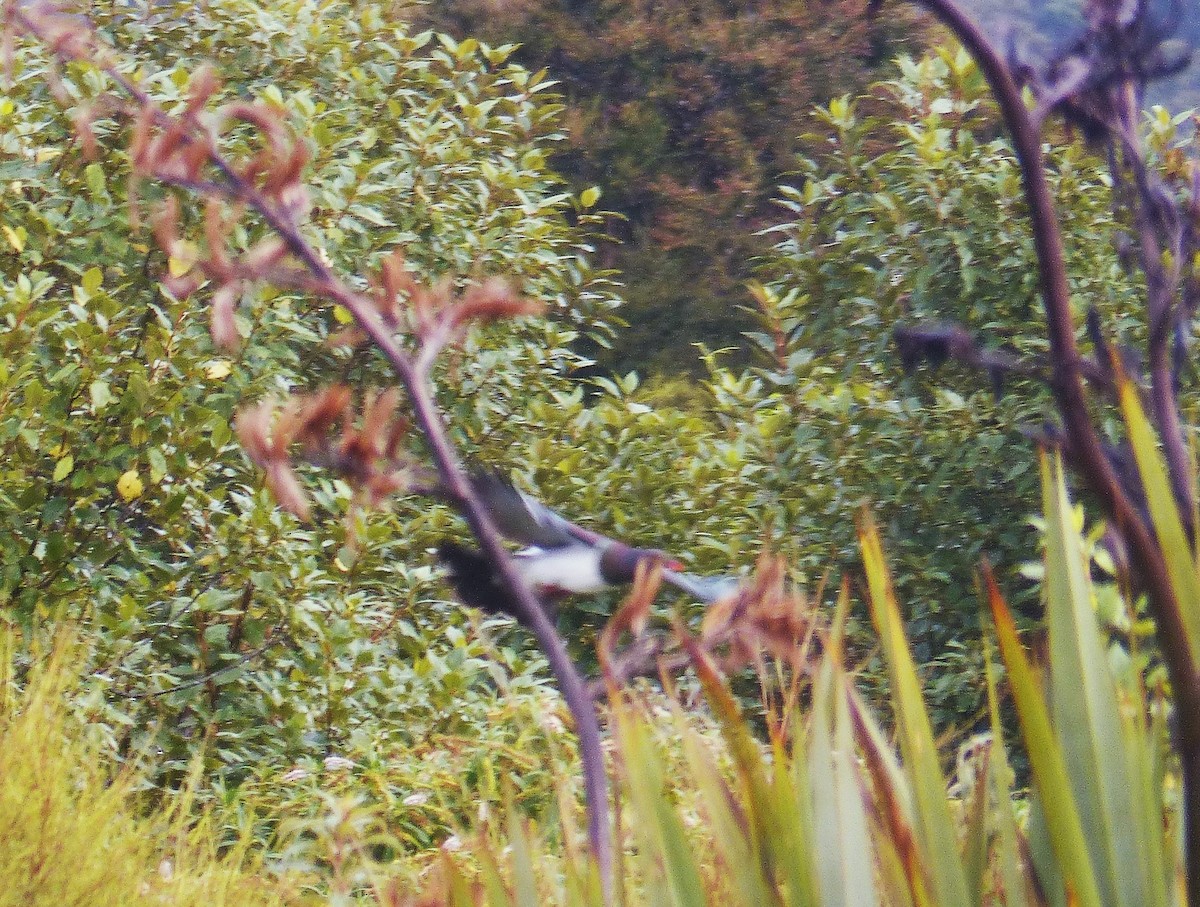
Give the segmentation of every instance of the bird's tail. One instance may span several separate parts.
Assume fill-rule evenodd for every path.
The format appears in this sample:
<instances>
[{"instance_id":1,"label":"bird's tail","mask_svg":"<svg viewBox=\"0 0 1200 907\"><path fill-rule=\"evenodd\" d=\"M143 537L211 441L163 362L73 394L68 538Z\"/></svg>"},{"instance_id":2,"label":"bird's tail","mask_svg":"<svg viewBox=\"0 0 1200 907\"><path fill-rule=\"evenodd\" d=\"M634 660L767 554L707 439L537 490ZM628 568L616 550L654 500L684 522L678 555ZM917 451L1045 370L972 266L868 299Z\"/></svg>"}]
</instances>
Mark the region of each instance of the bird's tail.
<instances>
[{"instance_id":1,"label":"bird's tail","mask_svg":"<svg viewBox=\"0 0 1200 907\"><path fill-rule=\"evenodd\" d=\"M447 578L460 600L466 605L477 608L487 613L517 616L518 610L510 596L503 588L490 562L481 552L450 541L443 541L437 547L437 556L447 571Z\"/></svg>"}]
</instances>

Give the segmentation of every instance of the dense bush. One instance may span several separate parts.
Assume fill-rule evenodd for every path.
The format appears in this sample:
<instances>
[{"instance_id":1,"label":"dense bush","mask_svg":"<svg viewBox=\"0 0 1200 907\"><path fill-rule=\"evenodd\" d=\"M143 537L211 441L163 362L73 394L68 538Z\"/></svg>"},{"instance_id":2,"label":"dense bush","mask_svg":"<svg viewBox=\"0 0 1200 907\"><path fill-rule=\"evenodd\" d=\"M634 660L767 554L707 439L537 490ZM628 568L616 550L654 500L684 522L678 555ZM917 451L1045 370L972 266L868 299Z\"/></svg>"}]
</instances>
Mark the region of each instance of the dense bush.
<instances>
[{"instance_id":1,"label":"dense bush","mask_svg":"<svg viewBox=\"0 0 1200 907\"><path fill-rule=\"evenodd\" d=\"M845 561L853 554L847 516L867 502L876 510L893 552L898 586L911 611L914 650L923 662L945 662L950 671L934 681L946 716L967 714L973 695L962 680L978 671L978 648L960 645L977 633L978 596L971 574L983 554L1004 568L1018 609L1036 615L1035 589L1020 582L1015 572L1035 537L1026 517L1035 507L1035 476L1029 457L1051 402L1043 381L1009 373L989 377L956 365L908 372L892 332L900 326L961 324L983 349L1037 359L1047 353L1032 239L1026 226L1019 168L1007 141L996 137L994 111L977 67L964 52L947 49L919 60L902 58L899 75L861 105L845 97L819 111L816 131L826 143L823 153L803 161L796 180L781 196L790 217L771 232L779 239L759 293L763 330L752 336L764 365L745 372L718 368L714 381L725 423L750 424L760 498L775 514L774 534L817 570L824 554ZM1130 274L1118 254L1125 227L1114 215L1104 163L1072 143L1053 144L1047 173L1061 208L1079 334L1083 340L1085 308L1094 306L1121 344L1144 340L1140 279ZM1175 134L1170 117L1156 115L1149 127L1159 148ZM1195 379L1184 375L1184 407L1195 407Z\"/></svg>"},{"instance_id":2,"label":"dense bush","mask_svg":"<svg viewBox=\"0 0 1200 907\"><path fill-rule=\"evenodd\" d=\"M122 64L166 109L183 105L201 54L239 72L226 97L252 96L295 124L313 159L306 239L344 273L362 274L399 247L425 282L507 274L558 317L488 328L446 358L435 375L456 439L468 456L520 474L552 503L628 540L676 549L702 570L730 570L774 546L811 586L828 568L853 576L838 606L843 618L858 568L847 526L862 504L876 500L899 552L898 589L912 604L918 658L943 667L933 681L938 723L973 717L978 669L969 564L984 550L1013 565L1033 550L1032 532L1015 518L1033 509L1027 456L1012 457L1019 422L1037 420L1047 403L1035 379L1014 380L967 395L912 383L897 367L889 329L903 319L962 319L1029 362L1043 353L1033 299L1031 250L1017 221L1019 174L988 116L973 64L955 51L901 65L901 78L883 88L882 115L861 122L846 98L820 112L831 151L804 165L802 186L784 193L794 215L756 293L766 331L756 336L766 364L738 373L709 354L711 401L639 384L635 375L595 380L592 399L564 373L586 363L569 349L582 331L604 331L611 300L564 215L582 210L543 167L557 109L539 98L545 81L506 61L508 49L405 31L373 6L347 7L334 28L303 2L264 12L231 0L202 8L149 6L141 16L97 10L104 34L165 67L162 77ZM403 500L392 517L360 513L343 483L309 473L319 525L306 527L275 509L231 443L230 417L241 402L340 381L364 388L391 378L369 357L327 340L351 320L346 309L317 309L304 294L247 287L233 321L240 352L218 352L170 281L216 250L175 240L165 261L130 221L161 190L133 183L100 75L83 64L56 71L23 46L3 105L5 284L5 491L0 556L9 625L31 662L48 617L85 623L88 687L75 701L109 753L155 753L153 782L175 786L193 765L211 794L225 795L241 843L281 816L310 815L327 792L367 793L390 809L398 847L429 845L463 819L469 800L497 801L508 779L519 779L521 799L544 806L565 766L554 702L510 623L469 616L445 599L425 549L456 526L445 507ZM1042 880L1095 904L1133 872L1162 904L1173 859L1163 840L1161 729L1116 712L1118 685L1148 711L1141 653L1115 651L1117 678L1090 630L1092 601L1057 465L1043 470L1048 524L1046 601L1074 631L1065 661L1086 673L1082 688L1108 717L1082 742L1066 739L1080 811L1123 816L1132 798L1144 855L1096 868L1123 830L1106 820L1083 832L1062 817L1063 766L1047 765L1044 728L1026 729L1039 790L1029 848L1049 860L1040 832L1101 856L1072 861L1056 843ZM846 784L841 814L796 778L798 830L808 808L863 825L862 795L890 796L879 814L893 825L874 845L884 873L914 866L901 823L913 824L929 874L891 880L949 903L989 888L977 863L958 862L933 740L874 535L866 531L866 582L891 681L909 789L895 785L877 727L861 745L875 761L873 785ZM1140 336L1138 288L1108 244L1117 229L1097 162L1067 147L1052 160L1053 189L1069 198L1075 286L1122 341ZM822 645L808 769L844 780L853 770L845 709L857 703L841 667L842 621L808 636ZM675 900L703 898L701 876L688 865L657 781L629 777L634 807L665 823L643 849L668 851ZM1172 532L1170 583L1193 592L1195 560L1160 476L1143 487L1158 533ZM1022 718L1044 723L1005 606L991 595ZM812 880L774 878L784 856L759 824L741 850L760 857L765 877L738 879L747 890L783 887L798 901ZM1155 447L1130 387L1114 381L1143 473ZM748 734L729 730L752 810L766 808ZM1065 726L1080 709L1059 648L1052 708ZM735 707L694 652L701 683L727 725ZM583 615L605 601L564 608L559 621L584 648ZM250 217L233 232L233 248L252 248L265 230ZM1098 744L1122 733L1128 764L1110 765ZM1161 115L1151 123L1160 152L1177 124ZM627 759L654 767L625 727ZM253 137L221 129L230 154ZM1004 814L1011 798L1007 777L994 792ZM1192 598L1183 598L1191 634L1200 627ZM981 810L967 839L988 841ZM653 859L641 870L648 885L661 882ZM335 809L351 825L357 806ZM1100 764L1104 785L1085 780Z\"/></svg>"},{"instance_id":3,"label":"dense bush","mask_svg":"<svg viewBox=\"0 0 1200 907\"><path fill-rule=\"evenodd\" d=\"M983 552L1011 570L1029 551L1032 477L1018 423L1037 418L1043 401L1031 384L997 402L991 392L930 391L903 376L888 333L896 319L927 314L961 317L1017 344L1029 344L1034 288L999 275L1031 273L1030 243L1019 223L1018 174L1004 143L994 139L977 72L961 55L906 63L873 117L859 118L849 101L830 104L810 142L831 142L784 198L797 217L770 235L783 237L761 296L765 366L737 373L713 360L709 401L655 396L631 376L600 382L598 397L563 379L577 327L602 330L608 291L590 273L561 215L572 203L542 168L557 108L539 100L541 83L494 50L408 33L371 16L304 28L305 4L239 21L235 2L182 17L99 21L151 58L179 43L173 78L155 79L167 98L179 96L187 62L212 53L239 75L239 89L287 104L313 145L314 236L336 263L355 266L400 243L423 274L518 273L532 294L559 301L563 317L490 332L449 367L460 392L444 400L466 449L517 472L553 506L629 541L676 550L703 572L747 567L765 545L781 550L814 585L828 567L854 563L852 516L866 502L878 507L912 616L917 656L941 666L931 677L939 723L956 723L979 706L976 600L971 570ZM99 628L95 675L114 695L101 708L120 750L130 749L153 720L178 773L198 737L216 733L216 763L264 779L341 752L378 767L393 753L425 753L432 734L531 744L527 729L494 719L524 711L504 697L525 689L539 709L538 663L502 627L475 632L443 594L422 550L454 525L447 512L425 500L364 521L355 546L330 518L345 509L347 489L318 478L321 526L306 529L273 510L232 444L229 423L237 402L332 377L369 378L367 362L314 344L341 325L313 314L297 296L267 292L244 300L241 329L250 335L236 361L213 350L191 308L169 298L150 275L163 264L126 227L124 164L114 151L89 164L46 143L69 128L42 87L37 59L23 56L7 122L9 332L5 568L14 617L27 627L48 612L90 616ZM1078 288L1109 312L1123 311L1133 290L1108 244L1112 223L1097 163L1067 147L1055 165L1059 188L1070 196ZM604 598L567 608L559 620L585 657L596 618L613 604ZM396 795L428 783L404 774L391 760ZM466 778L488 778L493 768L470 757ZM882 154L869 137L887 129L897 141ZM426 771L447 780L459 770L453 758ZM379 103L404 117L370 116ZM68 82L84 98L97 86ZM334 105L335 90L358 100Z\"/></svg>"},{"instance_id":4,"label":"dense bush","mask_svg":"<svg viewBox=\"0 0 1200 907\"><path fill-rule=\"evenodd\" d=\"M446 510L425 500L395 516L360 517L357 545L346 545L347 487L323 478L316 483L317 521L306 527L278 511L233 439L231 423L238 404L326 380L373 380L370 359L321 344L343 325L296 293L248 289L236 314L243 343L235 356L214 349L197 301L179 302L159 282L164 271L183 272L189 261L165 261L145 229L132 228L127 162L112 119L94 123L100 149L92 161L72 139L72 123L104 88L96 75L71 65L61 75L72 108L64 112L47 87L48 62L34 49L20 48L0 119L3 251L3 491L0 496L0 572L7 623L27 634L51 618L85 620L95 696L88 707L122 754L161 745L167 777L179 777L204 739L210 769L226 781L276 776L338 754L379 775L382 794L395 799L448 783L454 797L517 757L534 788L541 767L526 760L546 744L540 723L513 718L546 708L538 658L510 642L505 626L473 625L439 586L426 548L456 525ZM409 32L375 4L317 8L311 3L156 4L136 15L99 3L92 12L102 32L131 54L127 72L150 72L144 87L167 106L180 102L191 71L212 57L230 82L224 91L281 106L309 146L314 213L307 235L339 266L366 272L380 255L402 245L412 266L428 279L503 272L563 317L494 330L466 346L453 364L467 386L487 389L450 400L457 430L469 451L504 451L529 407L570 390L561 375L580 360L567 349L579 330L602 330L610 294L583 259L582 233L564 225L573 200L545 168L557 107L543 100L542 80L506 60L510 51ZM447 822L415 819L414 840L423 845ZM442 738L448 742L440 759L425 758Z\"/></svg>"},{"instance_id":5,"label":"dense bush","mask_svg":"<svg viewBox=\"0 0 1200 907\"><path fill-rule=\"evenodd\" d=\"M792 621L817 623L820 652L785 645L792 668L802 671L810 695L781 708L769 745L754 741L714 666L693 640L692 660L724 740L701 734L681 708L663 710L628 697L614 707L628 830L620 878L626 904L713 905L872 905L917 903L999 905L1182 905L1181 814L1172 793L1178 768L1168 752L1164 702L1147 692L1150 679L1137 648L1105 634L1097 623L1092 597L1119 594L1088 579L1089 544L1082 539L1058 461L1047 456L1041 461L1049 650L1044 698L1002 595L985 576L996 636L1020 722L1020 746L1001 731L998 685L992 663L987 665L989 727L960 746L952 782L938 765L937 748L878 537L868 523L859 531L870 607L892 685L889 702L896 732L893 749L875 711L857 695L841 651L845 599L828 623L801 600L775 605L770 612L777 628ZM463 868L430 894L438 904L603 904L580 858L569 846L541 853L523 821L509 822L505 849L482 837L474 847L483 889L469 900ZM1023 794L1015 793L1011 754L1024 748L1032 764L1033 785ZM1130 423L1144 425L1144 416L1130 411ZM1196 558L1188 553L1188 569L1195 578Z\"/></svg>"}]
</instances>

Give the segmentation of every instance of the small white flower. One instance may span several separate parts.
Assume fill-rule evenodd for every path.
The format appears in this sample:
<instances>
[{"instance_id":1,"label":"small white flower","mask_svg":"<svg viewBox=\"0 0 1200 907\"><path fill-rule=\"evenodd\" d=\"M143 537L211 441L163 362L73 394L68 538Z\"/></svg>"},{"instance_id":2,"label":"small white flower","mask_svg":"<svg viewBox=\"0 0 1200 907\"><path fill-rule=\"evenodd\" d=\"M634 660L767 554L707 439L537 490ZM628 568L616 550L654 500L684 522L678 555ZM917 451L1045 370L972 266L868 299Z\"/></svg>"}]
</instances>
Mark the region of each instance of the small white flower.
<instances>
[{"instance_id":1,"label":"small white flower","mask_svg":"<svg viewBox=\"0 0 1200 907\"><path fill-rule=\"evenodd\" d=\"M324 759L324 767L326 771L348 770L355 767L355 763L351 760L347 758L339 756L329 756Z\"/></svg>"},{"instance_id":2,"label":"small white flower","mask_svg":"<svg viewBox=\"0 0 1200 907\"><path fill-rule=\"evenodd\" d=\"M404 806L410 806L414 807L423 805L429 802L430 797L428 793L422 792L417 792L405 797L402 802Z\"/></svg>"},{"instance_id":3,"label":"small white flower","mask_svg":"<svg viewBox=\"0 0 1200 907\"><path fill-rule=\"evenodd\" d=\"M566 726L560 716L554 713L547 713L542 716L541 722L543 730L547 733L556 736L566 734Z\"/></svg>"},{"instance_id":4,"label":"small white flower","mask_svg":"<svg viewBox=\"0 0 1200 907\"><path fill-rule=\"evenodd\" d=\"M158 867L158 871L160 875L164 880L169 881L173 875L173 865L170 859L164 858L160 863Z\"/></svg>"},{"instance_id":5,"label":"small white flower","mask_svg":"<svg viewBox=\"0 0 1200 907\"><path fill-rule=\"evenodd\" d=\"M286 783L290 783L302 780L309 776L309 771L303 767L297 766L288 771L285 775L282 776L282 781Z\"/></svg>"},{"instance_id":6,"label":"small white flower","mask_svg":"<svg viewBox=\"0 0 1200 907\"><path fill-rule=\"evenodd\" d=\"M446 839L441 846L441 850L448 852L457 852L463 849L463 843L457 835L452 835Z\"/></svg>"}]
</instances>

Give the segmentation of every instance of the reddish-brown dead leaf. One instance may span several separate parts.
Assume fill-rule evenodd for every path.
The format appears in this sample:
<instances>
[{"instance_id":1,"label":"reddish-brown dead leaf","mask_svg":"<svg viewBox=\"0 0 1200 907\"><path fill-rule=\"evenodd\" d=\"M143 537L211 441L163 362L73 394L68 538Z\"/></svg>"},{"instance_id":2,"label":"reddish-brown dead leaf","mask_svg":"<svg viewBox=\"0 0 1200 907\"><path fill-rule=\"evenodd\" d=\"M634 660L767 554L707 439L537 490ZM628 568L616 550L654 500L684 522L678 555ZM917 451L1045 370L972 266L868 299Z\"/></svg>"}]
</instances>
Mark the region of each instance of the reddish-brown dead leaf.
<instances>
[{"instance_id":1,"label":"reddish-brown dead leaf","mask_svg":"<svg viewBox=\"0 0 1200 907\"><path fill-rule=\"evenodd\" d=\"M255 404L241 409L236 416L234 426L242 446L252 462L261 467L265 466L272 456L272 447L270 437L270 428L275 406L266 400Z\"/></svg>"},{"instance_id":2,"label":"reddish-brown dead leaf","mask_svg":"<svg viewBox=\"0 0 1200 907\"><path fill-rule=\"evenodd\" d=\"M260 241L241 257L240 263L247 276L252 277L266 276L268 272L288 255L288 247L283 240L275 236L270 236Z\"/></svg>"},{"instance_id":3,"label":"reddish-brown dead leaf","mask_svg":"<svg viewBox=\"0 0 1200 907\"><path fill-rule=\"evenodd\" d=\"M489 321L526 315L539 315L545 308L541 302L525 298L517 294L505 280L498 278L490 278L483 283L471 286L463 295L459 303L453 310L452 320L456 326L471 321Z\"/></svg>"},{"instance_id":4,"label":"reddish-brown dead leaf","mask_svg":"<svg viewBox=\"0 0 1200 907\"><path fill-rule=\"evenodd\" d=\"M210 196L205 205L204 229L208 250L208 257L205 263L205 270L212 279L225 284L231 278L232 265L227 248L227 238L233 225L226 218L221 200Z\"/></svg>"},{"instance_id":5,"label":"reddish-brown dead leaf","mask_svg":"<svg viewBox=\"0 0 1200 907\"><path fill-rule=\"evenodd\" d=\"M210 307L210 332L214 343L218 348L228 350L236 349L240 341L236 326L235 309L241 293L241 282L231 281L219 287L214 294Z\"/></svg>"},{"instance_id":6,"label":"reddish-brown dead leaf","mask_svg":"<svg viewBox=\"0 0 1200 907\"><path fill-rule=\"evenodd\" d=\"M178 199L173 195L167 195L152 218L152 227L154 235L159 246L168 257L175 257L180 238L179 233L179 224L180 212Z\"/></svg>"},{"instance_id":7,"label":"reddish-brown dead leaf","mask_svg":"<svg viewBox=\"0 0 1200 907\"><path fill-rule=\"evenodd\" d=\"M219 90L220 80L214 67L206 62L192 76L188 86L189 96L185 107L184 116L190 117L200 110L212 97Z\"/></svg>"},{"instance_id":8,"label":"reddish-brown dead leaf","mask_svg":"<svg viewBox=\"0 0 1200 907\"><path fill-rule=\"evenodd\" d=\"M352 391L348 385L338 384L326 388L305 399L300 411L300 427L297 433L297 438L304 443L311 444L326 440L330 432L340 419L348 422Z\"/></svg>"},{"instance_id":9,"label":"reddish-brown dead leaf","mask_svg":"<svg viewBox=\"0 0 1200 907\"><path fill-rule=\"evenodd\" d=\"M285 459L271 461L266 468L266 482L280 506L306 522L310 516L310 505L302 486L289 461Z\"/></svg>"},{"instance_id":10,"label":"reddish-brown dead leaf","mask_svg":"<svg viewBox=\"0 0 1200 907\"><path fill-rule=\"evenodd\" d=\"M627 630L636 638L644 632L654 602L660 589L662 580L662 566L658 561L651 562L644 560L638 563L632 588L618 609L605 626L597 642L597 653L605 676L614 681L612 667L616 659L617 644L623 632Z\"/></svg>"},{"instance_id":11,"label":"reddish-brown dead leaf","mask_svg":"<svg viewBox=\"0 0 1200 907\"><path fill-rule=\"evenodd\" d=\"M81 146L82 152L86 160L95 160L99 155L99 147L93 126L96 116L96 111L90 104L80 108L73 117L73 124Z\"/></svg>"}]
</instances>

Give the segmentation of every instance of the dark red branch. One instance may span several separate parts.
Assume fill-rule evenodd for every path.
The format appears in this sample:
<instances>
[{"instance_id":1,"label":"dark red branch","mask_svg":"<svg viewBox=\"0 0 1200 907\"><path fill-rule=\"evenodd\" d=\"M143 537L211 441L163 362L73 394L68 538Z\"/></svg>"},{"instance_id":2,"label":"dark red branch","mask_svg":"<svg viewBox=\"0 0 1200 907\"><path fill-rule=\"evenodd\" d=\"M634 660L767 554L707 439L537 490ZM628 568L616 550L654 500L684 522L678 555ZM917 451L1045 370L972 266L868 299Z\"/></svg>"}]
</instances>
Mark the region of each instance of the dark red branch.
<instances>
[{"instance_id":1,"label":"dark red branch","mask_svg":"<svg viewBox=\"0 0 1200 907\"><path fill-rule=\"evenodd\" d=\"M1180 608L1169 580L1163 556L1152 531L1124 491L1104 451L1089 412L1076 340L1060 229L1044 166L1040 133L1006 61L954 0L917 0L949 28L973 56L990 85L1011 136L1021 170L1035 243L1053 367L1052 388L1080 473L1125 538L1133 560L1146 587L1157 628L1157 638L1170 675L1180 727L1179 752L1183 770L1187 885L1190 903L1200 904L1200 673L1191 653Z\"/></svg>"}]
</instances>

